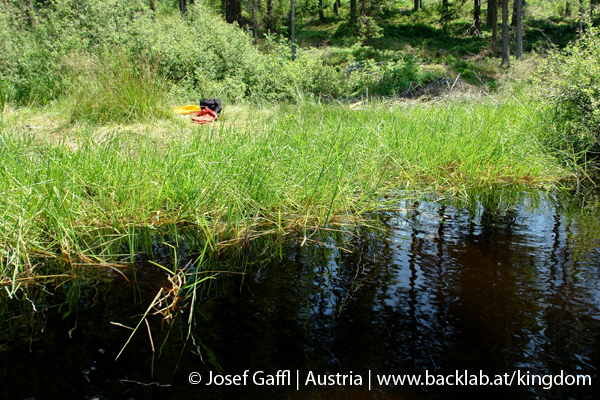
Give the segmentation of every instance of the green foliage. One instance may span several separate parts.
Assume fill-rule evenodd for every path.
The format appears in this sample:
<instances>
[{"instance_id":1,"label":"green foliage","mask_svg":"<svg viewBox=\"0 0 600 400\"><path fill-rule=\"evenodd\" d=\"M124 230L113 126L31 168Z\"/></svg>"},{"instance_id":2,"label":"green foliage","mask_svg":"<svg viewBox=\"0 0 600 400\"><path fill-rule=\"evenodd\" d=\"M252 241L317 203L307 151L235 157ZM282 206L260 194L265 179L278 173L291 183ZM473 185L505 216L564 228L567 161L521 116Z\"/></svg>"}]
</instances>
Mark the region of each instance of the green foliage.
<instances>
[{"instance_id":1,"label":"green foliage","mask_svg":"<svg viewBox=\"0 0 600 400\"><path fill-rule=\"evenodd\" d=\"M384 94L397 94L402 91L403 91L413 83L418 84L422 83L419 74L420 66L416 58L410 55L405 55L402 62L392 63L386 66L382 79L378 82L377 89L377 93Z\"/></svg>"},{"instance_id":2,"label":"green foliage","mask_svg":"<svg viewBox=\"0 0 600 400\"><path fill-rule=\"evenodd\" d=\"M589 155L596 157L600 156L600 29L591 27L584 35L581 41L574 42L562 52L556 51L552 52L539 68L536 77L538 84L543 85L544 90L541 94L546 103L551 123L549 138L556 147L578 153L582 156Z\"/></svg>"},{"instance_id":3,"label":"green foliage","mask_svg":"<svg viewBox=\"0 0 600 400\"><path fill-rule=\"evenodd\" d=\"M254 46L248 33L224 21L201 2L190 8L185 19L176 13L153 19L153 15L143 2L118 0L56 0L45 7L20 15L10 2L0 6L4 11L0 20L1 49L0 62L0 94L5 101L46 103L65 94L71 96L72 120L86 119L99 122L137 120L146 115L155 117L163 114L167 86L165 80L171 83L172 93L191 99L220 97L227 101L251 100L256 101L295 101L308 94L329 97L352 96L367 90L374 94L395 94L410 84L424 81L418 74L420 63L413 63L400 52L379 50L358 44L347 50L337 50L325 64L317 53L299 49L297 61L292 62L289 41L267 34L261 51ZM348 64L357 63L354 68L347 69Z\"/></svg>"},{"instance_id":4,"label":"green foliage","mask_svg":"<svg viewBox=\"0 0 600 400\"><path fill-rule=\"evenodd\" d=\"M0 3L0 78L4 83L2 89L5 99L15 102L35 102L44 104L66 92L68 87L68 78L65 74L65 59L72 59L79 55L98 54L105 48L121 48L125 51L135 52L140 49L140 38L151 21L150 14L141 1L126 2L121 0L55 0L40 8L21 7L17 1Z\"/></svg>"},{"instance_id":5,"label":"green foliage","mask_svg":"<svg viewBox=\"0 0 600 400\"><path fill-rule=\"evenodd\" d=\"M345 73L339 84L341 92L356 96L365 93L376 95L397 95L406 90L409 86L424 85L444 76L446 72L443 67L433 68L424 68L419 57L399 51L380 50L358 43L348 48L330 48L321 55L328 65L337 67L337 69Z\"/></svg>"},{"instance_id":6,"label":"green foliage","mask_svg":"<svg viewBox=\"0 0 600 400\"><path fill-rule=\"evenodd\" d=\"M481 84L486 86L490 90L497 90L498 84L495 78L490 78L489 75L493 75L493 67L487 66L483 63L478 63L471 61L466 61L452 55L448 55L443 58L445 63L449 66L454 73L458 74L469 83L474 84Z\"/></svg>"},{"instance_id":7,"label":"green foliage","mask_svg":"<svg viewBox=\"0 0 600 400\"><path fill-rule=\"evenodd\" d=\"M329 47L321 56L328 66L340 66L344 67L350 63L358 61L359 63L370 59L376 62L398 61L402 58L403 54L402 52L390 50L382 50L369 46L362 45L361 43L357 43L349 47Z\"/></svg>"},{"instance_id":8,"label":"green foliage","mask_svg":"<svg viewBox=\"0 0 600 400\"><path fill-rule=\"evenodd\" d=\"M452 3L448 2L447 8L444 8L443 3L439 2L437 5L439 12L439 22L443 27L444 31L448 30L447 29L447 25L453 21L459 18L462 8L466 2L466 0L454 0Z\"/></svg>"}]
</instances>

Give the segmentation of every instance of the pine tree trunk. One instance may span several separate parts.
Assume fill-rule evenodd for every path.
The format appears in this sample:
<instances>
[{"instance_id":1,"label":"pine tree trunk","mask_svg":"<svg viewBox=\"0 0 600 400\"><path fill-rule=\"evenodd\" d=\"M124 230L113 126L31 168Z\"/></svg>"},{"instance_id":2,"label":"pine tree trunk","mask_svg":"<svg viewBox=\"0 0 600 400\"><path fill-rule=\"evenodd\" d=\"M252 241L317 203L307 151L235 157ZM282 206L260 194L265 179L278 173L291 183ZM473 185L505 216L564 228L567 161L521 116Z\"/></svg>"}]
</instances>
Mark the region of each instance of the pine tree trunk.
<instances>
[{"instance_id":1,"label":"pine tree trunk","mask_svg":"<svg viewBox=\"0 0 600 400\"><path fill-rule=\"evenodd\" d=\"M323 0L319 0L318 4L319 6L319 19L322 24L323 22L324 24L325 20L323 9Z\"/></svg>"},{"instance_id":2,"label":"pine tree trunk","mask_svg":"<svg viewBox=\"0 0 600 400\"><path fill-rule=\"evenodd\" d=\"M497 5L497 0L491 0L491 7L490 11L491 15L492 37L492 50L493 56L498 56L498 36Z\"/></svg>"},{"instance_id":3,"label":"pine tree trunk","mask_svg":"<svg viewBox=\"0 0 600 400\"><path fill-rule=\"evenodd\" d=\"M226 7L226 21L229 23L240 22L241 18L241 0L227 0Z\"/></svg>"},{"instance_id":4,"label":"pine tree trunk","mask_svg":"<svg viewBox=\"0 0 600 400\"><path fill-rule=\"evenodd\" d=\"M352 24L356 24L357 20L357 5L356 0L350 0L350 21Z\"/></svg>"},{"instance_id":5,"label":"pine tree trunk","mask_svg":"<svg viewBox=\"0 0 600 400\"><path fill-rule=\"evenodd\" d=\"M580 10L579 27L579 34L580 40L583 35L583 20L585 15L584 12L584 5L583 0L579 0L580 5L579 12Z\"/></svg>"},{"instance_id":6,"label":"pine tree trunk","mask_svg":"<svg viewBox=\"0 0 600 400\"><path fill-rule=\"evenodd\" d=\"M415 12L419 10L421 8L422 8L421 0L414 0L414 10Z\"/></svg>"},{"instance_id":7,"label":"pine tree trunk","mask_svg":"<svg viewBox=\"0 0 600 400\"><path fill-rule=\"evenodd\" d=\"M253 21L253 30L254 44L256 47L257 43L257 28L256 9L256 0L252 0Z\"/></svg>"},{"instance_id":8,"label":"pine tree trunk","mask_svg":"<svg viewBox=\"0 0 600 400\"><path fill-rule=\"evenodd\" d=\"M184 16L187 10L187 0L179 0L179 8L182 16Z\"/></svg>"},{"instance_id":9,"label":"pine tree trunk","mask_svg":"<svg viewBox=\"0 0 600 400\"><path fill-rule=\"evenodd\" d=\"M296 57L295 33L295 9L294 0L291 0L290 20L291 38L292 56L292 60L295 61Z\"/></svg>"},{"instance_id":10,"label":"pine tree trunk","mask_svg":"<svg viewBox=\"0 0 600 400\"><path fill-rule=\"evenodd\" d=\"M476 34L480 34L481 30L481 0L474 0L474 21L473 26L474 24L475 32Z\"/></svg>"},{"instance_id":11,"label":"pine tree trunk","mask_svg":"<svg viewBox=\"0 0 600 400\"><path fill-rule=\"evenodd\" d=\"M516 60L522 60L523 44L523 10L524 0L515 0L515 3L517 3L517 9L516 32Z\"/></svg>"},{"instance_id":12,"label":"pine tree trunk","mask_svg":"<svg viewBox=\"0 0 600 400\"><path fill-rule=\"evenodd\" d=\"M272 30L273 28L273 0L267 0L267 6L266 25L268 30Z\"/></svg>"},{"instance_id":13,"label":"pine tree trunk","mask_svg":"<svg viewBox=\"0 0 600 400\"><path fill-rule=\"evenodd\" d=\"M568 0L566 0L565 9L565 15L566 17L570 17L572 15L571 13L570 4Z\"/></svg>"},{"instance_id":14,"label":"pine tree trunk","mask_svg":"<svg viewBox=\"0 0 600 400\"><path fill-rule=\"evenodd\" d=\"M509 0L502 0L502 59L501 66L510 66L509 40Z\"/></svg>"}]
</instances>

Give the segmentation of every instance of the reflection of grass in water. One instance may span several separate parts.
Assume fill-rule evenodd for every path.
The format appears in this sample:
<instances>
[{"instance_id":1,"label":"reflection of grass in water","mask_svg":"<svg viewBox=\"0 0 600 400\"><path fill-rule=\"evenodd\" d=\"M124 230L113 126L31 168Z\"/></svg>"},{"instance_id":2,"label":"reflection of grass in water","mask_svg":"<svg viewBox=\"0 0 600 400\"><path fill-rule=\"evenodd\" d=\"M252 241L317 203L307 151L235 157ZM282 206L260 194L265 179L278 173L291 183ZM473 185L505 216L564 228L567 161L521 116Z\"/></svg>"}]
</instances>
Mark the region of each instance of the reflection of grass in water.
<instances>
[{"instance_id":1,"label":"reflection of grass in water","mask_svg":"<svg viewBox=\"0 0 600 400\"><path fill-rule=\"evenodd\" d=\"M79 126L74 132L52 133L52 139L23 134L17 123L3 127L0 157L3 164L0 226L1 276L4 284L36 274L35 257L57 257L64 260L64 271L80 267L79 263L96 264L123 257L112 244L130 235L132 241L143 240L132 233L141 228L184 227L195 230L208 239L210 248L224 244L244 244L264 232L305 232L313 228L344 225L364 218L365 214L382 206L382 195L406 190L458 194L474 187L486 187L494 183L550 184L564 174L554 159L543 150L536 140L537 122L529 107L514 100L500 102L488 101L478 107L462 103L414 106L374 104L350 109L340 105L279 106L274 113L264 113L258 118L247 117L241 126L225 114L222 121L212 127L190 127L175 120L160 136L147 132Z\"/></svg>"},{"instance_id":2,"label":"reflection of grass in water","mask_svg":"<svg viewBox=\"0 0 600 400\"><path fill-rule=\"evenodd\" d=\"M600 190L598 186L598 177L596 173L595 180L595 184L588 181L583 182L583 184L577 183L576 188L572 188L571 192L561 197L567 227L567 234L572 245L572 250L573 258L576 262L589 257L596 258L600 255L600 220L597 215L600 215Z\"/></svg>"}]
</instances>

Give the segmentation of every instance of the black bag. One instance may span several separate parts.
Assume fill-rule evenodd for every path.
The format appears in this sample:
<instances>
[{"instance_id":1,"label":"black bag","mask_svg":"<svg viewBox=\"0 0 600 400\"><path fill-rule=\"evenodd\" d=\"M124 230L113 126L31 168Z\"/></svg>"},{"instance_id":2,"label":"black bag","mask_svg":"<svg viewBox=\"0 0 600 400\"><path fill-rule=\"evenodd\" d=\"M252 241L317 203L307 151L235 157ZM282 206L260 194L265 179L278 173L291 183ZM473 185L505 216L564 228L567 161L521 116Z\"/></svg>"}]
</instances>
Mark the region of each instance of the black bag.
<instances>
[{"instance_id":1,"label":"black bag","mask_svg":"<svg viewBox=\"0 0 600 400\"><path fill-rule=\"evenodd\" d=\"M205 107L207 107L214 111L217 115L219 115L222 109L222 103L220 98L214 98L212 99L204 99L200 100L200 106L204 108Z\"/></svg>"}]
</instances>

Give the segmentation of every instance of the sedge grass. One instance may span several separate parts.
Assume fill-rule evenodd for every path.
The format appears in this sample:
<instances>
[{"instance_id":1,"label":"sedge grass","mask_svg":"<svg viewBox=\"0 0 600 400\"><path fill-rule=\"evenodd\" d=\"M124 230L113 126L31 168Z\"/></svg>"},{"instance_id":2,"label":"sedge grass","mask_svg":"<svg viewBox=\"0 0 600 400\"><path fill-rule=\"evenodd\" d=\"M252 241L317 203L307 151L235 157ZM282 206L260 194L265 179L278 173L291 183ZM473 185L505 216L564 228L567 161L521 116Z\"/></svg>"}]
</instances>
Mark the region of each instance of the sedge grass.
<instances>
[{"instance_id":1,"label":"sedge grass","mask_svg":"<svg viewBox=\"0 0 600 400\"><path fill-rule=\"evenodd\" d=\"M275 106L277 111L258 121L246 116L243 129L225 115L222 122L209 127L193 127L173 122L170 135L153 135L140 131L84 125L64 134L66 139L46 138L24 133L18 124L4 124L0 137L0 279L5 285L44 272L36 269L36 258L52 256L68 260L65 268L74 268L78 260L101 263L125 256L113 245L125 239L128 243L153 241L140 232L164 227L194 229L214 248L221 243L245 242L262 230L284 234L293 230L303 231L356 221L404 192L461 194L472 188L482 188L499 183L549 186L565 175L555 158L537 142L539 122L531 108L513 98L501 102L491 100L475 106L461 101L415 106L374 104L360 110L340 105Z\"/></svg>"},{"instance_id":2,"label":"sedge grass","mask_svg":"<svg viewBox=\"0 0 600 400\"><path fill-rule=\"evenodd\" d=\"M170 115L166 102L168 95L168 87L166 79L158 73L157 69L148 61L140 57L136 58L124 57L117 53L110 53L89 61L91 66L82 69L72 84L72 94L68 97L71 121L88 121L93 123L113 121L121 122L140 121L169 117Z\"/></svg>"}]
</instances>

